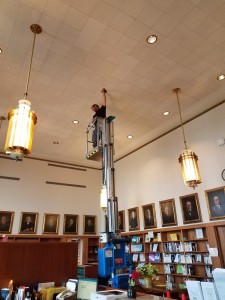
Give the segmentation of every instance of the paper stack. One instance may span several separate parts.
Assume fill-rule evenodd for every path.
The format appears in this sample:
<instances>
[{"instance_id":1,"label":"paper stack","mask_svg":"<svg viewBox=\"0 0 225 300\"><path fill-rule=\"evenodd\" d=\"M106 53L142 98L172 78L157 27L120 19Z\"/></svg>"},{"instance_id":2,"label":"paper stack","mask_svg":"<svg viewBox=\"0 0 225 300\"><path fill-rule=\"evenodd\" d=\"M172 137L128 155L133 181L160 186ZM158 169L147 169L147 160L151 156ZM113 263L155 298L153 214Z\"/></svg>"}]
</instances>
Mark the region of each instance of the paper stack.
<instances>
[{"instance_id":1,"label":"paper stack","mask_svg":"<svg viewBox=\"0 0 225 300\"><path fill-rule=\"evenodd\" d=\"M224 300L225 296L225 269L217 268L212 272L216 288L219 298L219 300Z\"/></svg>"}]
</instances>

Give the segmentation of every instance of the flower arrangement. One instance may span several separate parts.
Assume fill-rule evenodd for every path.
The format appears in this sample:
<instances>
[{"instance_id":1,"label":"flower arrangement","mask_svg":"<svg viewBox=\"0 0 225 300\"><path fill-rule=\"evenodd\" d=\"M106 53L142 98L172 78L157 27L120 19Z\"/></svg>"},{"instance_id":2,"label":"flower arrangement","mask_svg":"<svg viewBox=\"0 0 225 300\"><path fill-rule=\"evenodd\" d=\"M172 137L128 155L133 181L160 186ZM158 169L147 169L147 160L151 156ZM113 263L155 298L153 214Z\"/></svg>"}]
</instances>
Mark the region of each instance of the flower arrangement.
<instances>
[{"instance_id":1,"label":"flower arrangement","mask_svg":"<svg viewBox=\"0 0 225 300\"><path fill-rule=\"evenodd\" d=\"M136 268L136 269L139 274L141 278L148 277L152 277L150 278L154 279L158 273L158 271L155 266L150 263L146 263L141 266Z\"/></svg>"},{"instance_id":2,"label":"flower arrangement","mask_svg":"<svg viewBox=\"0 0 225 300\"><path fill-rule=\"evenodd\" d=\"M136 281L139 277L139 272L135 271L131 271L133 272L129 275L129 286L135 286L135 283Z\"/></svg>"}]
</instances>

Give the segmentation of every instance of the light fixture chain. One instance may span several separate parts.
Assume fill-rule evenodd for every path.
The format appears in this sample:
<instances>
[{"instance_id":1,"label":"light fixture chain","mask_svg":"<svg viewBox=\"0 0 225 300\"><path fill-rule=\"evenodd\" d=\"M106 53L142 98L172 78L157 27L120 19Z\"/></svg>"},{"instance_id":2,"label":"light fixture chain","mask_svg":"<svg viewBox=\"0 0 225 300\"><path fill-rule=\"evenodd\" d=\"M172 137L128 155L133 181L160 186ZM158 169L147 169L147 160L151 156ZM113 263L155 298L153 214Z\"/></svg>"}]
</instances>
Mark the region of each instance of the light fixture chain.
<instances>
[{"instance_id":1,"label":"light fixture chain","mask_svg":"<svg viewBox=\"0 0 225 300\"><path fill-rule=\"evenodd\" d=\"M31 69L33 58L34 49L36 37L36 31L34 34L32 49L30 63L29 67L27 80L26 85L26 86L24 95L25 101L28 95L28 90L30 78Z\"/></svg>"},{"instance_id":2,"label":"light fixture chain","mask_svg":"<svg viewBox=\"0 0 225 300\"><path fill-rule=\"evenodd\" d=\"M176 93L178 106L180 118L181 125L183 136L185 148L187 151L187 146L186 139L185 135L183 122L182 118L180 105L179 98L178 94L180 90L179 88L175 88L174 91Z\"/></svg>"}]
</instances>

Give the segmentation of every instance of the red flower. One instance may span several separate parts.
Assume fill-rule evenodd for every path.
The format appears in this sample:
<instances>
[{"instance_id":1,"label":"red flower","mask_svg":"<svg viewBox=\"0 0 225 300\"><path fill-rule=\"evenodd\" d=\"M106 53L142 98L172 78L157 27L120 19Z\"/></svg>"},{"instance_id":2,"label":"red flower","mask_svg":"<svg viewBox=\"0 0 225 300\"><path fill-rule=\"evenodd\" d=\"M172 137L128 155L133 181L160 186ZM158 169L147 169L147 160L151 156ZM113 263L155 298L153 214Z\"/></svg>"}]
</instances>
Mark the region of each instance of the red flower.
<instances>
[{"instance_id":1,"label":"red flower","mask_svg":"<svg viewBox=\"0 0 225 300\"><path fill-rule=\"evenodd\" d=\"M135 280L137 280L139 277L139 273L136 271L132 271L132 273L128 276L131 278Z\"/></svg>"}]
</instances>

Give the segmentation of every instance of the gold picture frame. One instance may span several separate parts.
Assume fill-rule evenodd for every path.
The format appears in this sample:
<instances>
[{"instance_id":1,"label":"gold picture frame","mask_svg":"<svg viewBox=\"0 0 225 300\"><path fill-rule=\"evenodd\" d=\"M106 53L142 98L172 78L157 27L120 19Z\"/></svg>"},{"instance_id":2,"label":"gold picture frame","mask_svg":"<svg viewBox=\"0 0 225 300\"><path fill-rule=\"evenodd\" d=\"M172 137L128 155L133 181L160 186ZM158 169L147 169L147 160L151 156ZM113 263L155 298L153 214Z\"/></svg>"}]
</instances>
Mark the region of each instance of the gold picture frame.
<instances>
[{"instance_id":1,"label":"gold picture frame","mask_svg":"<svg viewBox=\"0 0 225 300\"><path fill-rule=\"evenodd\" d=\"M201 210L200 209L198 194L196 193L195 193L179 197L181 206L182 216L183 220L183 224L185 224L197 222L202 222Z\"/></svg>"},{"instance_id":2,"label":"gold picture frame","mask_svg":"<svg viewBox=\"0 0 225 300\"><path fill-rule=\"evenodd\" d=\"M225 188L224 186L222 187L215 188L213 189L205 190L205 194L207 202L208 211L209 215L209 219L212 220L225 218Z\"/></svg>"},{"instance_id":3,"label":"gold picture frame","mask_svg":"<svg viewBox=\"0 0 225 300\"><path fill-rule=\"evenodd\" d=\"M121 232L125 232L125 210L122 210L118 212L118 228Z\"/></svg>"},{"instance_id":4,"label":"gold picture frame","mask_svg":"<svg viewBox=\"0 0 225 300\"><path fill-rule=\"evenodd\" d=\"M96 216L94 215L84 215L83 218L83 233L86 234L96 234Z\"/></svg>"},{"instance_id":5,"label":"gold picture frame","mask_svg":"<svg viewBox=\"0 0 225 300\"><path fill-rule=\"evenodd\" d=\"M139 208L137 207L132 208L128 209L128 217L129 227L129 231L139 230L140 229L139 212Z\"/></svg>"},{"instance_id":6,"label":"gold picture frame","mask_svg":"<svg viewBox=\"0 0 225 300\"><path fill-rule=\"evenodd\" d=\"M63 230L63 234L70 234L77 235L78 233L78 221L79 217L78 215L70 214L64 214L64 221Z\"/></svg>"},{"instance_id":7,"label":"gold picture frame","mask_svg":"<svg viewBox=\"0 0 225 300\"><path fill-rule=\"evenodd\" d=\"M43 219L43 234L58 234L59 220L59 214L57 214L45 213Z\"/></svg>"},{"instance_id":8,"label":"gold picture frame","mask_svg":"<svg viewBox=\"0 0 225 300\"><path fill-rule=\"evenodd\" d=\"M34 234L36 233L38 218L38 213L36 212L21 212L20 223L19 230L19 234Z\"/></svg>"},{"instance_id":9,"label":"gold picture frame","mask_svg":"<svg viewBox=\"0 0 225 300\"><path fill-rule=\"evenodd\" d=\"M142 206L143 218L143 223L144 229L153 228L157 227L156 217L155 208L155 204L153 203L145 205Z\"/></svg>"},{"instance_id":10,"label":"gold picture frame","mask_svg":"<svg viewBox=\"0 0 225 300\"><path fill-rule=\"evenodd\" d=\"M13 211L0 211L0 233L3 234L11 234L12 230L12 228L14 217L15 212Z\"/></svg>"},{"instance_id":11,"label":"gold picture frame","mask_svg":"<svg viewBox=\"0 0 225 300\"><path fill-rule=\"evenodd\" d=\"M159 201L160 207L161 216L162 226L173 226L177 225L177 221L175 205L175 200L173 199L169 199L167 200Z\"/></svg>"}]
</instances>

